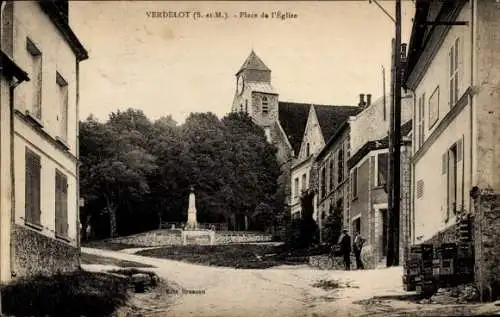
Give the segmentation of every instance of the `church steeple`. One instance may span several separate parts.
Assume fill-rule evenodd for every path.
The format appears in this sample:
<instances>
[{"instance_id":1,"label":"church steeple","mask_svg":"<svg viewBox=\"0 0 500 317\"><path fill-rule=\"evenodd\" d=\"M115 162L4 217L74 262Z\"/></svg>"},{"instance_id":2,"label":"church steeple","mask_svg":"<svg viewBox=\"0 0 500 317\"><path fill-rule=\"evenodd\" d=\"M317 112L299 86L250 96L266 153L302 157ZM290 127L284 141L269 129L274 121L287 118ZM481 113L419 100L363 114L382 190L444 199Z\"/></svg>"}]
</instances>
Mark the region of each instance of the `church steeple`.
<instances>
[{"instance_id":1,"label":"church steeple","mask_svg":"<svg viewBox=\"0 0 500 317\"><path fill-rule=\"evenodd\" d=\"M246 81L259 82L271 82L271 71L257 55L252 48L252 51L236 74L236 78L237 77L243 76Z\"/></svg>"},{"instance_id":2,"label":"church steeple","mask_svg":"<svg viewBox=\"0 0 500 317\"><path fill-rule=\"evenodd\" d=\"M271 71L257 55L254 51L253 48L250 54L239 70L236 75L237 75L243 71L246 70L268 71L270 72Z\"/></svg>"},{"instance_id":3,"label":"church steeple","mask_svg":"<svg viewBox=\"0 0 500 317\"><path fill-rule=\"evenodd\" d=\"M278 95L271 83L271 71L257 55L252 49L252 51L236 74L236 89L232 107L232 112L246 112L253 120L257 124L263 128L269 140L271 128L278 118Z\"/></svg>"}]
</instances>

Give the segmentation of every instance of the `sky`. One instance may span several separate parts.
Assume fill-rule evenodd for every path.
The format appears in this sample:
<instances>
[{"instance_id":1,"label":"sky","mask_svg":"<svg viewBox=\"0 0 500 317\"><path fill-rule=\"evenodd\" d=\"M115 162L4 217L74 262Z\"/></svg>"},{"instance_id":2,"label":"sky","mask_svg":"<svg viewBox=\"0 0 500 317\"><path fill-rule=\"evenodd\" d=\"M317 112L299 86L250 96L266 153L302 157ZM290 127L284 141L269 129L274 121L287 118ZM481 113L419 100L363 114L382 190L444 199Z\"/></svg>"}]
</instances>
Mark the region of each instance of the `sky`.
<instances>
[{"instance_id":1,"label":"sky","mask_svg":"<svg viewBox=\"0 0 500 317\"><path fill-rule=\"evenodd\" d=\"M279 94L279 100L332 105L357 105L360 93L371 93L373 101L383 95L382 66L386 69L386 91L389 91L391 47L391 41L395 33L394 23L373 2L353 1L303 2L290 1L262 2L228 1L224 2L206 1L201 2L145 1L70 1L70 25L89 53L89 59L80 64L80 119L85 120L91 113L104 122L112 111L131 107L143 110L146 115L153 120L170 114L181 124L191 112L212 112L221 117L230 111L236 87L235 74L253 49L272 71L272 83ZM414 1L402 0L402 42L408 42L414 10ZM203 15L219 11L228 15L227 19L194 19L195 11ZM395 1L379 0L380 4L393 16ZM272 12L278 12L297 16L286 19L272 18ZM176 12L177 17L159 16L151 12ZM257 14L258 18L240 17L245 11L247 16ZM180 12L189 12L189 17L181 17Z\"/></svg>"}]
</instances>

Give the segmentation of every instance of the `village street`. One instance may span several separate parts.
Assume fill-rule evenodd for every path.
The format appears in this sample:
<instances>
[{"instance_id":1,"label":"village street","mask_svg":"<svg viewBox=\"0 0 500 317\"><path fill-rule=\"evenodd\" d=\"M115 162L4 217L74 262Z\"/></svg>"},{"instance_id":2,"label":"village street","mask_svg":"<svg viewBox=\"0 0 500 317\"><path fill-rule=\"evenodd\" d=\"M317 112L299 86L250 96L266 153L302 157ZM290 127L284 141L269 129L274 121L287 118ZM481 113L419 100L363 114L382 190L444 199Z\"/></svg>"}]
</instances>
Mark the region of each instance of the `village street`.
<instances>
[{"instance_id":1,"label":"village street","mask_svg":"<svg viewBox=\"0 0 500 317\"><path fill-rule=\"evenodd\" d=\"M306 266L285 266L262 270L209 267L168 260L150 258L123 252L86 248L82 248L83 253L142 263L156 267L147 269L155 272L162 278L178 286L178 292L172 291L167 295L145 303L150 314L141 313L145 316L217 316L221 317L256 316L378 316L398 316L406 312L412 312L416 315L433 311L432 315L450 314L459 315L469 315L473 313L499 311L493 304L486 305L428 305L405 301L366 301L375 296L400 296L406 294L402 289L401 280L402 269L400 267L385 269L346 272L340 271L314 270ZM312 285L321 281L338 282L339 286L331 289L324 289ZM82 265L85 270L98 271L112 269L113 267L101 265ZM179 290L184 288L184 294Z\"/></svg>"}]
</instances>

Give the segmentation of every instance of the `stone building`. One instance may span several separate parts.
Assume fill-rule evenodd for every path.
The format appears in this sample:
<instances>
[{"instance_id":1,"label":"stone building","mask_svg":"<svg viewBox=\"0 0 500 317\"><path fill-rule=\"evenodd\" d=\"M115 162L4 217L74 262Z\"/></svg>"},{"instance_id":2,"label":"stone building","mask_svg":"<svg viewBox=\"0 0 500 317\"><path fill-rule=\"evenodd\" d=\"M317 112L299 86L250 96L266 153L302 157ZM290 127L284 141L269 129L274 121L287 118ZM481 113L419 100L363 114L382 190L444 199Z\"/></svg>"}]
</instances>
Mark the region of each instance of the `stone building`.
<instances>
[{"instance_id":1,"label":"stone building","mask_svg":"<svg viewBox=\"0 0 500 317\"><path fill-rule=\"evenodd\" d=\"M414 93L414 122L412 170L414 195L413 206L414 227L412 236L414 243L443 241L453 239L453 226L458 215L469 212L474 215L476 280L484 286L499 284L500 250L499 219L497 215L499 210L500 176L500 112L497 107L500 102L500 39L498 31L500 27L500 4L496 1L463 0L445 2L435 1L416 1L416 10L410 43L406 74L404 80L406 87ZM426 21L447 22L437 26L425 26ZM468 22L453 24L449 22Z\"/></svg>"},{"instance_id":2,"label":"stone building","mask_svg":"<svg viewBox=\"0 0 500 317\"><path fill-rule=\"evenodd\" d=\"M386 255L387 249L387 218L388 198L386 190L388 176L388 165L389 155L388 147L389 109L390 99L382 97L368 106L350 121L350 134L351 154L347 163L350 181L349 214L349 224L353 231L360 232L367 242L364 249L366 264L370 267L375 267L381 263ZM401 216L400 244L402 251L406 243L406 235L409 224L406 222L410 207L410 181L409 174L410 170L412 121L413 104L411 95L406 95L402 101L402 127L401 166L402 170L401 177ZM404 253L400 252L401 258Z\"/></svg>"},{"instance_id":3,"label":"stone building","mask_svg":"<svg viewBox=\"0 0 500 317\"><path fill-rule=\"evenodd\" d=\"M0 109L1 168L0 223L0 278L3 282L15 277L39 273L50 273L75 269L79 267L78 172L78 92L79 62L87 58L87 53L68 24L68 1L1 1L1 57L2 71ZM20 80L28 80L17 86Z\"/></svg>"},{"instance_id":4,"label":"stone building","mask_svg":"<svg viewBox=\"0 0 500 317\"><path fill-rule=\"evenodd\" d=\"M271 83L271 71L256 54L253 50L236 74L236 89L232 106L232 112L246 112L253 118L254 122L263 128L268 139L278 150L277 154L282 173L279 182L286 195L284 203L288 215L292 209L296 215L300 206L299 199L299 191L308 187L312 155L320 150L336 129L349 115L358 111L357 107L341 106L311 105L312 104L279 101L279 95Z\"/></svg>"},{"instance_id":5,"label":"stone building","mask_svg":"<svg viewBox=\"0 0 500 317\"><path fill-rule=\"evenodd\" d=\"M301 213L300 198L303 192L310 189L317 189L314 185L314 173L311 173L313 165L317 159L317 155L323 150L326 143L333 135L340 126L352 115L358 113L361 109L357 107L347 106L337 106L311 105L308 116L307 122L299 152L292 165L291 177L292 185L292 194L291 207L292 217L300 218ZM321 220L317 211L317 194L313 203L315 219L320 223Z\"/></svg>"}]
</instances>

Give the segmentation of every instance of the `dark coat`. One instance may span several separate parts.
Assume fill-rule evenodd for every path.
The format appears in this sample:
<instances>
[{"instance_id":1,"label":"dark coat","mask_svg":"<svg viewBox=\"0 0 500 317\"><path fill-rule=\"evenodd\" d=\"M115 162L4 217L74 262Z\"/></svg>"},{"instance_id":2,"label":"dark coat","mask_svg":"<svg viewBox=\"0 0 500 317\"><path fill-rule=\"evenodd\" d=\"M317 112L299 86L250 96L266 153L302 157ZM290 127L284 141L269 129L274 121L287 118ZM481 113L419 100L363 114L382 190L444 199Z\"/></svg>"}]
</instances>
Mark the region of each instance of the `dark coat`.
<instances>
[{"instance_id":1,"label":"dark coat","mask_svg":"<svg viewBox=\"0 0 500 317\"><path fill-rule=\"evenodd\" d=\"M352 251L351 248L351 237L347 234L342 234L339 240L340 250L343 253L349 253Z\"/></svg>"}]
</instances>

